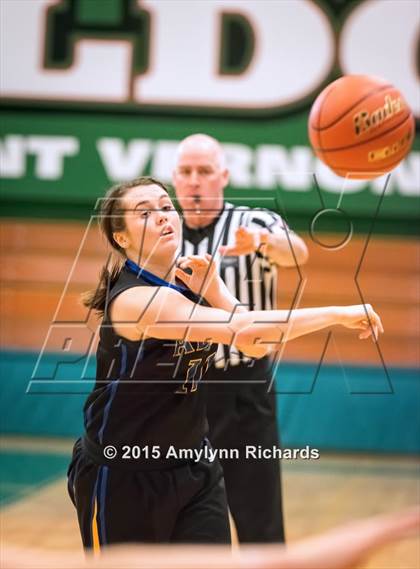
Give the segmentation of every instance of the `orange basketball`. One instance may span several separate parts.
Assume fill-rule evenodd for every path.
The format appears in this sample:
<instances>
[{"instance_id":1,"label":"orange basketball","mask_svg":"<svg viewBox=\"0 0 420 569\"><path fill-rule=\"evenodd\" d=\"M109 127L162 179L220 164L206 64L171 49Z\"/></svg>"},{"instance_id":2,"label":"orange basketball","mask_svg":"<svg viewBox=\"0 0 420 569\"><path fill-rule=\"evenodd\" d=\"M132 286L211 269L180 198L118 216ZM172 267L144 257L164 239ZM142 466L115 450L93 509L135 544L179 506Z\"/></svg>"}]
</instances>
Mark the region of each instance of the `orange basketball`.
<instances>
[{"instance_id":1,"label":"orange basketball","mask_svg":"<svg viewBox=\"0 0 420 569\"><path fill-rule=\"evenodd\" d=\"M403 96L398 90L386 81L372 76L350 75L342 77L328 85L320 94L315 101L310 112L308 126L309 138L315 154L338 175L356 179L371 179L390 171L397 166L409 151L414 138L415 130L414 117Z\"/></svg>"}]
</instances>

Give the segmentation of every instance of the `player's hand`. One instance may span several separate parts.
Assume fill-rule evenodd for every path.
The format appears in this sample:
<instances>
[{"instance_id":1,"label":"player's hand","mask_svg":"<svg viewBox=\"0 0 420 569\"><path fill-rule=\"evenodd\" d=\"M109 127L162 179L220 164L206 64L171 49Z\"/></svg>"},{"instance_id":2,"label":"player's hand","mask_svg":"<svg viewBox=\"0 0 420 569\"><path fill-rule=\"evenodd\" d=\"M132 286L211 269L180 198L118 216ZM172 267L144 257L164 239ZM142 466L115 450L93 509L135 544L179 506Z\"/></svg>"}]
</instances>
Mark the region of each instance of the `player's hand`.
<instances>
[{"instance_id":1,"label":"player's hand","mask_svg":"<svg viewBox=\"0 0 420 569\"><path fill-rule=\"evenodd\" d=\"M185 284L189 289L195 293L205 297L207 293L212 293L215 289L219 290L220 282L215 262L208 253L204 256L195 255L184 257L179 257L178 262L178 266L175 271L175 276ZM190 275L184 269L189 269Z\"/></svg>"},{"instance_id":2,"label":"player's hand","mask_svg":"<svg viewBox=\"0 0 420 569\"><path fill-rule=\"evenodd\" d=\"M255 359L259 359L268 355L273 351L271 346L266 345L268 344L255 344L251 345L247 344L248 345L237 343L235 343L235 347L245 355L245 356L250 357Z\"/></svg>"},{"instance_id":3,"label":"player's hand","mask_svg":"<svg viewBox=\"0 0 420 569\"><path fill-rule=\"evenodd\" d=\"M235 243L231 246L220 246L219 249L220 254L224 256L238 256L251 254L258 250L265 255L267 245L269 232L265 229L261 230L256 230L240 226L235 233Z\"/></svg>"},{"instance_id":4,"label":"player's hand","mask_svg":"<svg viewBox=\"0 0 420 569\"><path fill-rule=\"evenodd\" d=\"M385 332L379 315L375 312L370 304L362 304L339 308L339 319L340 323L347 328L360 330L359 339L365 339L371 337L374 341L378 341L379 333Z\"/></svg>"}]
</instances>

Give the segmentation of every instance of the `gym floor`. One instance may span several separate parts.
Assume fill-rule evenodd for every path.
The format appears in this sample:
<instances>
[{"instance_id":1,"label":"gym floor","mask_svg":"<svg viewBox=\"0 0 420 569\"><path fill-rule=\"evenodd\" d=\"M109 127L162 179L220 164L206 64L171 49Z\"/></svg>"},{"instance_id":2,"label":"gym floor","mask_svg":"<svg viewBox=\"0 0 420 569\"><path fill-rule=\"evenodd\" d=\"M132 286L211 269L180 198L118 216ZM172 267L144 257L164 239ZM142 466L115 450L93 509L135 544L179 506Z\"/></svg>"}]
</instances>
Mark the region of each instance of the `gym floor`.
<instances>
[{"instance_id":1,"label":"gym floor","mask_svg":"<svg viewBox=\"0 0 420 569\"><path fill-rule=\"evenodd\" d=\"M287 536L289 542L320 532L355 519L392 511L420 502L420 459L411 456L353 454L322 453L318 461L282 461L284 502ZM76 550L81 547L75 512L67 495L65 475L73 442L67 439L56 439L4 437L0 439L2 470L0 482L1 528L2 545L38 548L51 551ZM420 538L406 540L386 547L373 556L364 566L369 569L416 569L420 567Z\"/></svg>"}]
</instances>

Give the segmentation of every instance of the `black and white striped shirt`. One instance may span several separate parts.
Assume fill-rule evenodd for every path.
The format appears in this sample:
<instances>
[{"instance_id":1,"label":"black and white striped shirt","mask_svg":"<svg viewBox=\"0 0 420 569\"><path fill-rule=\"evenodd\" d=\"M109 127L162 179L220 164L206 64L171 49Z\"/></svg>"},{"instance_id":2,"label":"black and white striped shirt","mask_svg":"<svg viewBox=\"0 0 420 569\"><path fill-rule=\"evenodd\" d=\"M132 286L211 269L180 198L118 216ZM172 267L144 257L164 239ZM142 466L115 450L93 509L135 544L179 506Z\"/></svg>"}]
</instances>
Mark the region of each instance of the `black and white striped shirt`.
<instances>
[{"instance_id":1,"label":"black and white striped shirt","mask_svg":"<svg viewBox=\"0 0 420 569\"><path fill-rule=\"evenodd\" d=\"M233 295L249 310L268 310L276 307L276 293L277 273L276 266L272 264L259 253L236 257L222 257L218 251L221 245L233 245L235 241L235 231L241 226L247 227L251 229L267 229L270 233L287 231L287 226L280 216L266 209L254 209L244 206L236 206L226 201L223 210L217 218L207 227L196 229L191 229L184 224L181 255L203 255L207 253L212 255L217 265L220 275ZM241 362L251 361L233 347L229 348L220 345L215 362L216 367L220 368L225 367L228 359L230 365L236 365Z\"/></svg>"}]
</instances>

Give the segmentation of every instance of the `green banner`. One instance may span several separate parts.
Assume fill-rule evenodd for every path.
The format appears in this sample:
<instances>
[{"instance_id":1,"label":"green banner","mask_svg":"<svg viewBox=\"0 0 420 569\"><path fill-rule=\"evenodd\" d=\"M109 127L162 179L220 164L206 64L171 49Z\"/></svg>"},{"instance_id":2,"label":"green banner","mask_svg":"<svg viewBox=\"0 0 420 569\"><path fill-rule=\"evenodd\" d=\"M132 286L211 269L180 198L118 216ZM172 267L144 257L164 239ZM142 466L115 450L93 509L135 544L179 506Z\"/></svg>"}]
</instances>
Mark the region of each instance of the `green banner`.
<instances>
[{"instance_id":1,"label":"green banner","mask_svg":"<svg viewBox=\"0 0 420 569\"><path fill-rule=\"evenodd\" d=\"M175 147L182 138L195 132L209 133L224 143L231 178L226 196L245 204L274 208L304 229L319 209L340 208L351 218L364 221L357 230L366 231L375 215L386 233L413 233L419 220L420 166L420 136L416 136L412 150L386 181L385 176L368 182L343 180L316 159L308 143L307 122L312 103L324 87L339 76L356 74L377 75L400 89L417 120L420 116L418 65L415 50L418 43L419 13L415 2L392 0L386 2L326 0L298 0L264 1L200 0L39 0L22 3L11 0L2 0L0 67L0 158L1 208L3 215L54 218L88 218L96 200L113 183L147 173L170 183Z\"/></svg>"},{"instance_id":2,"label":"green banner","mask_svg":"<svg viewBox=\"0 0 420 569\"><path fill-rule=\"evenodd\" d=\"M77 113L31 112L10 112L2 114L2 180L1 197L6 214L27 215L35 204L41 215L43 206L47 218L53 210L56 216L68 215L68 207L78 208L86 216L97 199L111 183L143 174L151 174L169 183L176 145L184 137L194 132L205 132L218 138L225 146L231 178L227 195L257 206L276 207L291 216L312 214L323 206L333 208L340 207L351 216L370 218L375 211L384 189L386 176L370 181L347 181L335 175L317 160L308 145L306 132L307 114L263 122L218 120L213 118L192 119ZM402 164L391 174L380 209L380 217L388 219L414 221L419 215L418 186L418 170L420 159L420 141L417 137L413 150ZM315 186L315 177L320 191Z\"/></svg>"}]
</instances>

